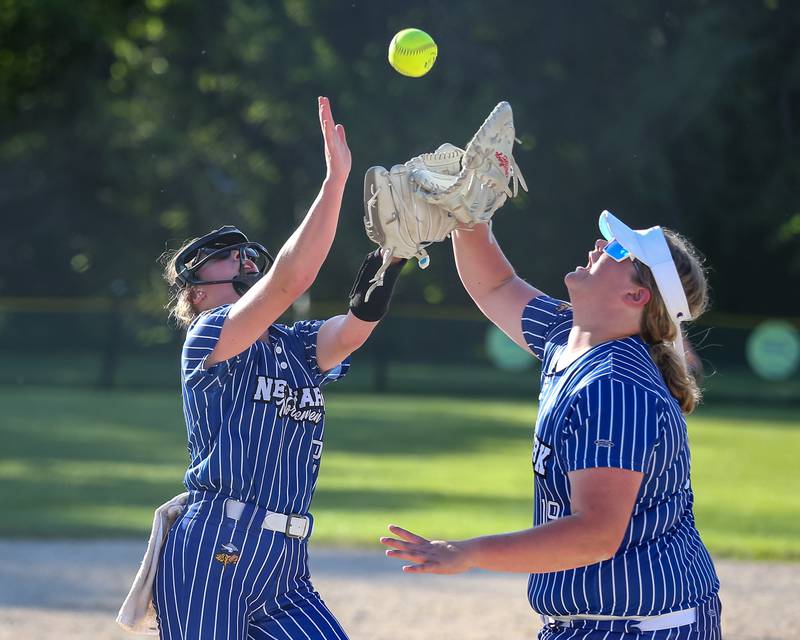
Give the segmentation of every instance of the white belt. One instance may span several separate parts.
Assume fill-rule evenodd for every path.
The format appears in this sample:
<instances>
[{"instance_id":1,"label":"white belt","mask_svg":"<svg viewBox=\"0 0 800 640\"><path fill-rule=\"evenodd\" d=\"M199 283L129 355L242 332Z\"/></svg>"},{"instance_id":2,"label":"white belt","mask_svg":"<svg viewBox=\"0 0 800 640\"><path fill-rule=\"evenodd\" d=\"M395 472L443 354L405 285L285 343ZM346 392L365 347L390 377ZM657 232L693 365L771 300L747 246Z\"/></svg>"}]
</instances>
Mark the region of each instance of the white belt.
<instances>
[{"instance_id":1,"label":"white belt","mask_svg":"<svg viewBox=\"0 0 800 640\"><path fill-rule=\"evenodd\" d=\"M262 528L276 532L282 533L287 537L292 538L303 539L308 535L310 522L309 517L296 514L291 514L287 515L275 512L267 511L267 515L265 516L261 525ZM238 521L243 513L246 503L230 498L225 501L225 508L226 516Z\"/></svg>"},{"instance_id":2,"label":"white belt","mask_svg":"<svg viewBox=\"0 0 800 640\"><path fill-rule=\"evenodd\" d=\"M657 631L693 624L696 620L696 607L655 616L634 616L622 617L598 615L547 616L542 615L542 619L548 624L556 624L567 627L572 627L574 622L586 621L611 622L618 621L630 623L631 627L641 631Z\"/></svg>"}]
</instances>

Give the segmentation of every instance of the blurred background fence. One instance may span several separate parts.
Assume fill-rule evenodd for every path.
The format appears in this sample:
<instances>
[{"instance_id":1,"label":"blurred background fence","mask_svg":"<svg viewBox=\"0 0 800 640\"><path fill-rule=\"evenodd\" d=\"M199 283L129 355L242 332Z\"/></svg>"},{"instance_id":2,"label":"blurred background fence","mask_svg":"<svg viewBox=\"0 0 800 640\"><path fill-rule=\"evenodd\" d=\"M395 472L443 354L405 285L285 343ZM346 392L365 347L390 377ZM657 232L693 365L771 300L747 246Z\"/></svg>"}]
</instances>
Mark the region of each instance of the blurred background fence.
<instances>
[{"instance_id":1,"label":"blurred background fence","mask_svg":"<svg viewBox=\"0 0 800 640\"><path fill-rule=\"evenodd\" d=\"M339 312L362 257L372 246L363 234L361 177L370 165L392 165L447 141L463 145L499 100L514 105L517 160L531 189L503 206L494 229L504 252L523 278L533 277L543 291L561 291L565 269L582 263L595 240L597 213L608 207L637 229L661 224L681 231L706 255L715 312L692 330L707 372L708 399L798 403L798 377L766 382L750 373L744 349L752 329L771 316L800 326L800 51L800 3L777 0L664 0L660 2L512 2L503 13L479 0L412 2L399 4L310 0L229 0L207 4L183 0L87 0L83 3L0 1L0 221L0 384L175 388L180 337L166 326L161 306L167 294L155 256L221 224L235 224L276 253L315 199L325 168L317 115L317 95L330 96L336 120L344 124L354 160L335 243L313 287L325 300L299 315L325 317ZM437 247L435 264L424 272L409 265L387 321L354 360L358 365L336 391L372 390L505 395L532 394L535 373L499 369L488 359L487 326L466 296L446 247ZM426 29L437 41L440 56L431 72L417 80L398 75L387 63L385 50L394 33L410 25ZM800 363L800 340L795 333L769 343L765 359L781 360L783 345L792 345L792 367Z\"/></svg>"},{"instance_id":2,"label":"blurred background fence","mask_svg":"<svg viewBox=\"0 0 800 640\"><path fill-rule=\"evenodd\" d=\"M94 388L173 389L178 393L178 363L182 335L167 324L163 316L138 306L133 298L0 298L0 384ZM336 392L368 392L454 394L489 397L529 397L538 392L538 364L534 359L514 358L515 347L493 341L501 353L489 347L491 326L474 308L458 307L395 305L370 341L354 357L354 366L345 383L336 386ZM784 380L765 380L756 375L747 363L746 346L752 331L764 318L713 313L692 328L690 335L704 366L706 399L710 403L724 401L800 406L800 373L796 372ZM343 312L343 303L315 303L302 317L327 317Z\"/></svg>"}]
</instances>

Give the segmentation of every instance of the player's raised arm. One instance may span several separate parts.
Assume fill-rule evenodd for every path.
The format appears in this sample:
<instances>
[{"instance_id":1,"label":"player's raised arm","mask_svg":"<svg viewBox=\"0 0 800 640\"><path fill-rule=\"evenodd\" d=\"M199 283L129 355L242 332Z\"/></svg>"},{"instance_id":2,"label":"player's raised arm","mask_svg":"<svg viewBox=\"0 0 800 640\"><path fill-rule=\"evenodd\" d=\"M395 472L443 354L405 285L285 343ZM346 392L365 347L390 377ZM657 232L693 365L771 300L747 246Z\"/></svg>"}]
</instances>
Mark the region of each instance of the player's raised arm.
<instances>
[{"instance_id":1,"label":"player's raised arm","mask_svg":"<svg viewBox=\"0 0 800 640\"><path fill-rule=\"evenodd\" d=\"M522 334L521 319L524 308L529 301L543 293L518 276L486 224L480 224L468 229L458 229L452 234L454 255L459 276L465 288L483 314L520 346L525 349L529 348Z\"/></svg>"},{"instance_id":2,"label":"player's raised arm","mask_svg":"<svg viewBox=\"0 0 800 640\"><path fill-rule=\"evenodd\" d=\"M260 337L267 329L314 281L330 249L336 231L344 188L351 166L351 157L343 126L334 122L328 98L319 97L319 118L323 136L327 173L319 193L304 219L280 250L272 267L253 287L234 304L224 324L215 349L206 362L206 366L225 360L244 351Z\"/></svg>"},{"instance_id":3,"label":"player's raised arm","mask_svg":"<svg viewBox=\"0 0 800 640\"><path fill-rule=\"evenodd\" d=\"M314 521L309 511L320 468L325 433L324 386L345 376L351 365L336 353L317 358L322 319L302 319L289 326L274 320L313 282L329 251L337 226L343 190L352 163L343 128L333 121L327 98L318 101L328 172L319 194L306 216L274 260L264 245L250 240L238 227L223 226L164 256L166 280L173 286L170 313L187 330L181 354L181 381L189 463L184 479L190 507L163 537L155 530L150 539L162 547L149 548L143 564L152 568L149 558L158 559L158 569L136 584L129 597L146 611L150 592L159 618L145 628L158 626L162 638L266 638L340 640L348 637L307 579L306 544ZM293 603L289 611L278 602L256 603L263 616L242 615L239 605L269 582L285 585L284 601ZM190 541L183 534L190 519L205 531L236 530L237 536L200 536ZM237 562L247 565L233 585L228 583ZM222 601L217 597L221 588L233 596ZM168 505L156 512L156 528L161 526L160 514ZM354 342L348 334L340 342Z\"/></svg>"},{"instance_id":4,"label":"player's raised arm","mask_svg":"<svg viewBox=\"0 0 800 640\"><path fill-rule=\"evenodd\" d=\"M435 151L414 157L388 171L382 166L371 167L365 178L365 224L368 236L381 247L385 266L390 257L417 258L420 268L426 268L430 261L426 247L453 235L458 267L464 284L483 312L502 330L524 349L529 350L521 330L522 312L527 302L541 293L518 278L498 247L490 242L486 224L509 197L517 196L519 188L528 189L512 153L515 140L513 114L509 102L502 101L496 106L463 150L449 143L441 144ZM459 224L475 229L471 231L459 231Z\"/></svg>"}]
</instances>

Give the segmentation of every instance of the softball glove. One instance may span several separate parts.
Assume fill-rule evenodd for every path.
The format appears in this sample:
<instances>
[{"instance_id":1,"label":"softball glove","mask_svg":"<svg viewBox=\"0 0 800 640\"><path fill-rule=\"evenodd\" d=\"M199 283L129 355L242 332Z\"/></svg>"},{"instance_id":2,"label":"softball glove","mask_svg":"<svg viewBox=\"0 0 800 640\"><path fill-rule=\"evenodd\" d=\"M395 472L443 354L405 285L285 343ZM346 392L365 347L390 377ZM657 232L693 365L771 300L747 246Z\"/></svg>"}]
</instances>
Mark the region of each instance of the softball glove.
<instances>
[{"instance_id":1,"label":"softball glove","mask_svg":"<svg viewBox=\"0 0 800 640\"><path fill-rule=\"evenodd\" d=\"M508 197L516 197L520 185L527 192L527 186L512 153L515 136L512 108L505 100L496 106L461 153L459 171L442 171L441 167L430 162L427 154L412 159L405 164L409 169L409 179L426 201L453 213L459 222L469 225L489 221L497 209L503 205ZM461 150L448 145L453 151Z\"/></svg>"},{"instance_id":2,"label":"softball glove","mask_svg":"<svg viewBox=\"0 0 800 640\"><path fill-rule=\"evenodd\" d=\"M388 171L382 166L370 167L365 176L364 190L365 212L364 223L368 237L381 247L383 263L373 279L367 294L382 283L382 277L392 258L417 258L419 266L424 269L429 265L428 245L445 239L459 224L469 226L490 221L494 213L505 203L506 199L517 195L519 185L527 192L527 186L511 152L515 140L512 110L508 102L501 102L494 109L463 150L446 142L435 151L415 157L402 165L395 165Z\"/></svg>"}]
</instances>

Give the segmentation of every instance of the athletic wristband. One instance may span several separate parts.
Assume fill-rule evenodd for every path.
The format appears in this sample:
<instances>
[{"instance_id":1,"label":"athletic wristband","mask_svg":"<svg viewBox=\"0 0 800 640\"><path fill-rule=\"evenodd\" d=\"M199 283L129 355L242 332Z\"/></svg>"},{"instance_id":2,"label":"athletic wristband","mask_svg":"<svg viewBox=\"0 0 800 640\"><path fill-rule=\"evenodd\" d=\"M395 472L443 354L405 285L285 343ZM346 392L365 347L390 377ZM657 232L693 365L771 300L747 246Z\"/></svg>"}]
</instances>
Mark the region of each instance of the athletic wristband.
<instances>
[{"instance_id":1,"label":"athletic wristband","mask_svg":"<svg viewBox=\"0 0 800 640\"><path fill-rule=\"evenodd\" d=\"M402 259L389 265L383 274L383 285L374 288L369 295L369 299L365 300L367 292L371 285L371 281L384 262L379 249L367 255L360 268L349 295L349 309L359 319L369 322L376 322L382 319L387 312L394 287L399 274L407 260Z\"/></svg>"}]
</instances>

